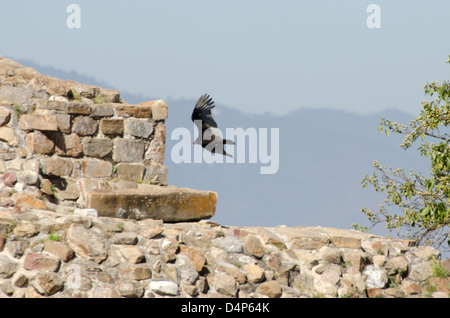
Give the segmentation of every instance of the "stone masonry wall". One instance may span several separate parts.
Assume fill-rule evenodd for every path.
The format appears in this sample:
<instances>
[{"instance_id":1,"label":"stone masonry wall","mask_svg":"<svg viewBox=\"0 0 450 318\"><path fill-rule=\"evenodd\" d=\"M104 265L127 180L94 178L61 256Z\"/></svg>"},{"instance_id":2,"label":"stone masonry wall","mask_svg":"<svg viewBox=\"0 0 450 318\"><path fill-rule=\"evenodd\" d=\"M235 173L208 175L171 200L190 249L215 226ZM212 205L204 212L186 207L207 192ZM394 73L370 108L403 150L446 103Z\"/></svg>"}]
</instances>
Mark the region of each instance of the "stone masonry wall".
<instances>
[{"instance_id":1,"label":"stone masonry wall","mask_svg":"<svg viewBox=\"0 0 450 318\"><path fill-rule=\"evenodd\" d=\"M21 65L9 59L0 57L0 189L2 193L15 194L10 197L4 194L0 198L0 205L6 206L12 202L17 206L39 208L52 203L58 206L85 207L87 193L93 189L122 189L135 188L138 183L167 185L167 168L163 165L165 146L165 126L164 121L167 117L167 105L162 99L135 105L128 104L121 99L118 91L62 80L39 74L36 70Z\"/></svg>"},{"instance_id":2,"label":"stone masonry wall","mask_svg":"<svg viewBox=\"0 0 450 318\"><path fill-rule=\"evenodd\" d=\"M161 100L132 105L121 100L119 92L44 76L9 59L0 57L0 298L45 297L118 297L153 298L168 297L197 298L229 297L235 298L364 297L448 297L450 285L450 260L441 260L439 251L431 247L417 247L410 241L392 239L354 231L317 227L248 227L222 226L210 221L168 223L152 219L125 219L115 215L99 216L94 209L84 209L88 192L94 189L118 190L148 188L168 191L170 187L157 187L148 184L167 185L167 169L164 165L166 104ZM214 214L217 194L203 193L212 199L205 211L208 217ZM190 212L195 213L202 209L198 202ZM174 188L173 193L180 195L181 190ZM188 205L184 196L180 205Z\"/></svg>"}]
</instances>

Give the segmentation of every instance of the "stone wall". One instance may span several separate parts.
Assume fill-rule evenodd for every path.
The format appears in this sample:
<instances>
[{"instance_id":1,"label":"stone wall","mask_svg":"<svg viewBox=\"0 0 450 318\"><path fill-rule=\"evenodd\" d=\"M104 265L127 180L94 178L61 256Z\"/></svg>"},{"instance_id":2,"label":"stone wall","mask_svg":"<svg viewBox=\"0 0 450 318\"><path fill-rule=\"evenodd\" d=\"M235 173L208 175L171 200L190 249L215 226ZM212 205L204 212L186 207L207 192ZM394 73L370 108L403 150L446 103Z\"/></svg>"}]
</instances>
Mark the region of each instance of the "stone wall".
<instances>
[{"instance_id":1,"label":"stone wall","mask_svg":"<svg viewBox=\"0 0 450 318\"><path fill-rule=\"evenodd\" d=\"M123 189L136 188L138 183L167 185L167 167L163 166L165 146L165 126L164 122L168 115L166 103L162 100L147 102L137 105L131 105L121 100L120 95L118 91L62 80L39 74L36 70L21 65L9 59L0 57L0 173L1 177L0 192L18 192L13 197L0 197L0 205L8 205L12 199L19 206L39 208L52 202L58 206L85 207L87 193L93 189Z\"/></svg>"},{"instance_id":2,"label":"stone wall","mask_svg":"<svg viewBox=\"0 0 450 318\"><path fill-rule=\"evenodd\" d=\"M232 298L246 298L355 297L359 298L374 297L449 297L450 263L439 259L439 251L431 247L414 247L410 241L389 239L356 231L317 227L224 227L209 221L185 223L169 223L148 219L139 221L126 219L89 216L84 209L70 213L58 213L36 209L18 213L11 209L0 209L0 297L115 297L158 298L162 297L201 298L227 297Z\"/></svg>"}]
</instances>

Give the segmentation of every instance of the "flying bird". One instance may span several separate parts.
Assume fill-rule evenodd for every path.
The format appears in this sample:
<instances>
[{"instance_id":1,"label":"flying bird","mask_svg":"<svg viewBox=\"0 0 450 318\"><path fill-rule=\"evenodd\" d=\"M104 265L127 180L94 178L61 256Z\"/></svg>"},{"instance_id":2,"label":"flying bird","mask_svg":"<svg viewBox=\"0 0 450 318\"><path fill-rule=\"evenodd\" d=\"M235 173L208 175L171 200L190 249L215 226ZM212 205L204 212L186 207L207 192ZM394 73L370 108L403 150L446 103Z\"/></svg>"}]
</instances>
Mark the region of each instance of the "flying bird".
<instances>
[{"instance_id":1,"label":"flying bird","mask_svg":"<svg viewBox=\"0 0 450 318\"><path fill-rule=\"evenodd\" d=\"M195 124L199 132L199 136L193 143L193 145L198 144L212 153L221 154L229 157L233 157L231 155L226 153L224 149L224 144L234 144L234 142L227 139L223 139L220 135L217 124L213 118L210 110L215 107L214 102L208 94L205 94L200 97L195 106L191 118Z\"/></svg>"}]
</instances>

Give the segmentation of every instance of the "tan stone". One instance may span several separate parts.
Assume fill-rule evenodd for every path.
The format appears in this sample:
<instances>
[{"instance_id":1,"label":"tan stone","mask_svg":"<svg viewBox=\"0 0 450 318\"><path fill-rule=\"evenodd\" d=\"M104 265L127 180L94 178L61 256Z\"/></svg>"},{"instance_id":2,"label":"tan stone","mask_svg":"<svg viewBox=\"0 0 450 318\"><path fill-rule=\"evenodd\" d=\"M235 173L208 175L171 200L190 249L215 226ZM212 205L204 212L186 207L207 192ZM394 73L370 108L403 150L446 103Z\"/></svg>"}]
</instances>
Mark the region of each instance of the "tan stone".
<instances>
[{"instance_id":1,"label":"tan stone","mask_svg":"<svg viewBox=\"0 0 450 318\"><path fill-rule=\"evenodd\" d=\"M54 194L57 199L60 200L75 200L80 196L79 191L76 182L76 180L71 178L64 178L66 179L56 181L55 184L55 190Z\"/></svg>"},{"instance_id":2,"label":"tan stone","mask_svg":"<svg viewBox=\"0 0 450 318\"><path fill-rule=\"evenodd\" d=\"M90 115L91 113L91 108L89 104L78 102L70 102L68 103L67 104L67 113L70 114Z\"/></svg>"},{"instance_id":3,"label":"tan stone","mask_svg":"<svg viewBox=\"0 0 450 318\"><path fill-rule=\"evenodd\" d=\"M203 255L203 251L201 248L193 246L188 246L180 245L180 254L183 254L187 256L194 265L197 271L201 272L206 262L206 258Z\"/></svg>"},{"instance_id":4,"label":"tan stone","mask_svg":"<svg viewBox=\"0 0 450 318\"><path fill-rule=\"evenodd\" d=\"M252 235L248 235L242 239L243 242L247 251L251 254L258 258L262 258L266 252L265 249L261 243L260 239L255 236Z\"/></svg>"},{"instance_id":5,"label":"tan stone","mask_svg":"<svg viewBox=\"0 0 450 318\"><path fill-rule=\"evenodd\" d=\"M73 162L69 159L60 158L56 156L49 158L45 158L41 161L42 171L45 175L54 176L68 176L71 174L73 167Z\"/></svg>"},{"instance_id":6,"label":"tan stone","mask_svg":"<svg viewBox=\"0 0 450 318\"><path fill-rule=\"evenodd\" d=\"M215 208L217 201L217 194L209 191L199 191L171 186L165 187L146 185L145 187L138 189L119 190L115 191L95 190L91 191L88 195L87 208L93 208L97 210L99 216L106 216L127 218L142 219L149 218L163 220L167 222L184 221L193 221L212 217L215 212Z\"/></svg>"},{"instance_id":7,"label":"tan stone","mask_svg":"<svg viewBox=\"0 0 450 318\"><path fill-rule=\"evenodd\" d=\"M151 101L145 102L138 104L141 106L150 106L151 110L152 119L156 121L165 120L168 116L168 110L167 105L164 100L154 100L156 101Z\"/></svg>"}]
</instances>

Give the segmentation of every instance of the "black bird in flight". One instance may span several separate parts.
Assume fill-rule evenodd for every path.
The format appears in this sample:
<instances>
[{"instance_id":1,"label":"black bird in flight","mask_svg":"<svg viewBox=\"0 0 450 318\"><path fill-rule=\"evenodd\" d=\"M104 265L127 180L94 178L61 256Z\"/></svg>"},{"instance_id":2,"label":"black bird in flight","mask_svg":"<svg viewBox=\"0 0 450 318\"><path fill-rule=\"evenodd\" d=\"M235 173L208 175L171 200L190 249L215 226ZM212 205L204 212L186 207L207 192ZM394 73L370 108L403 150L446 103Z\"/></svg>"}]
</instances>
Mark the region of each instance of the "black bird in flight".
<instances>
[{"instance_id":1,"label":"black bird in flight","mask_svg":"<svg viewBox=\"0 0 450 318\"><path fill-rule=\"evenodd\" d=\"M214 102L208 94L203 94L199 99L196 104L192 114L191 118L197 127L199 132L199 137L194 141L193 145L198 144L204 148L212 153L222 154L229 157L233 157L231 155L226 153L224 149L224 144L234 144L234 142L226 139L222 139L219 132L217 128L217 124L213 118L211 113L211 109L215 107Z\"/></svg>"}]
</instances>

